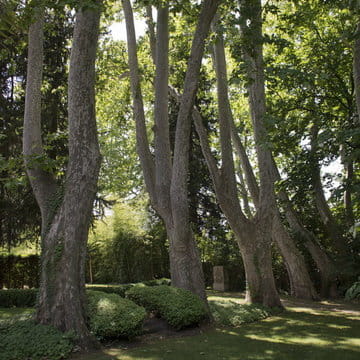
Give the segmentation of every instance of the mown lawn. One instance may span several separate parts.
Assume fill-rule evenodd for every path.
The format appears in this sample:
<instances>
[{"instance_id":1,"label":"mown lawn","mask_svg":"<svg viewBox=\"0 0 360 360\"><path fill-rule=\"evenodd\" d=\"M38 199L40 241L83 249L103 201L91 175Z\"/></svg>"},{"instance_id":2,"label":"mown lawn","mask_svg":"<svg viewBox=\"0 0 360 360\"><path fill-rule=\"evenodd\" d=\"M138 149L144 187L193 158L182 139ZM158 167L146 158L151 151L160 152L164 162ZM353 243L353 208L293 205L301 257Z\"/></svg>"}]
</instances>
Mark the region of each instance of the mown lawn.
<instances>
[{"instance_id":1,"label":"mown lawn","mask_svg":"<svg viewBox=\"0 0 360 360\"><path fill-rule=\"evenodd\" d=\"M191 337L183 337L161 340L131 349L109 348L100 352L74 357L78 360L192 360L198 359L217 360L339 360L360 360L360 306L351 306L343 304L328 303L323 305L318 303L304 303L286 300L287 310L278 315L255 323L243 325L238 328L223 328L219 327ZM242 302L237 298L228 298Z\"/></svg>"},{"instance_id":2,"label":"mown lawn","mask_svg":"<svg viewBox=\"0 0 360 360\"><path fill-rule=\"evenodd\" d=\"M320 303L302 302L288 299L284 302L288 308L285 312L258 322L244 325L238 328L224 328L218 327L190 337L180 337L154 341L141 344L133 348L124 349L127 345L123 342L123 348L117 347L110 347L93 353L73 356L73 360L191 360L195 359L224 360L345 360L360 360L360 307L356 305L348 305L341 303ZM9 318L19 313L19 309L0 309L0 319ZM227 298L233 301L243 302L241 298L225 294L221 299ZM20 315L24 316L29 313L32 309L20 309Z\"/></svg>"}]
</instances>

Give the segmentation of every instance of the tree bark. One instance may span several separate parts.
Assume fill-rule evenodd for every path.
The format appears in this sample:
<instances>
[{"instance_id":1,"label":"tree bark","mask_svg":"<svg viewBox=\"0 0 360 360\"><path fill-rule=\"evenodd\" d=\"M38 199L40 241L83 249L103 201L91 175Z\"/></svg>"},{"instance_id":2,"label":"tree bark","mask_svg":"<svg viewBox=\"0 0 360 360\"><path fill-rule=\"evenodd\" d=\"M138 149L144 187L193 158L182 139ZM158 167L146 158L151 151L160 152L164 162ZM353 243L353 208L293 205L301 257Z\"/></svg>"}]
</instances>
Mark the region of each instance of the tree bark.
<instances>
[{"instance_id":1,"label":"tree bark","mask_svg":"<svg viewBox=\"0 0 360 360\"><path fill-rule=\"evenodd\" d=\"M198 85L198 79L204 48L204 43L209 31L210 23L220 2L219 0L205 0L200 13L197 27L195 32L185 80L183 94L177 119L174 154L172 164L170 150L167 97L168 97L168 12L166 3L159 7L156 40L155 62L156 66L155 89L155 159L152 158L147 137L144 110L141 93L140 80L136 50L136 41L131 3L127 0L122 0L126 22L131 86L134 106L134 116L137 126L137 136L138 152L144 174L145 182L153 206L163 219L165 223L170 244L170 262L172 285L187 289L197 294L206 302L206 297L203 274L199 255L193 234L190 226L188 205L187 188L190 134L191 122L190 115ZM154 58L154 29L150 26L150 32L152 47L152 53ZM150 12L148 8L148 16L151 22Z\"/></svg>"},{"instance_id":2,"label":"tree bark","mask_svg":"<svg viewBox=\"0 0 360 360\"><path fill-rule=\"evenodd\" d=\"M77 12L70 63L68 103L69 123L69 160L64 189L50 192L43 187L43 177L35 173L33 179L34 193L39 193L39 208L46 207L46 215L42 232L42 268L36 319L39 323L51 325L62 331L72 331L76 332L78 345L85 350L96 346L97 342L87 329L84 309L85 303L85 263L87 239L100 164L100 159L95 116L95 63L100 14L99 9L80 10ZM29 107L24 119L24 153L28 154L35 148L38 154L42 152L40 125L40 89L41 79L37 76L36 98L38 102L34 111ZM29 53L34 50L33 43L37 44L37 50L42 39L41 21L37 20L31 27L29 35ZM33 82L33 72L39 75L42 64L40 56L34 65L29 55L28 83ZM26 101L33 101L31 88L26 95ZM37 137L29 141L31 130L35 131ZM34 117L38 118L36 124L31 122ZM29 169L29 163L25 164Z\"/></svg>"},{"instance_id":3,"label":"tree bark","mask_svg":"<svg viewBox=\"0 0 360 360\"><path fill-rule=\"evenodd\" d=\"M320 279L320 294L321 298L338 297L336 281L337 273L335 265L324 249L320 245L314 234L304 227L304 226L299 219L285 191L279 191L277 195L282 204L285 217L294 236L300 237L303 244L310 254L316 265L319 271ZM275 163L273 165L275 182L281 180L280 174Z\"/></svg>"},{"instance_id":4,"label":"tree bark","mask_svg":"<svg viewBox=\"0 0 360 360\"><path fill-rule=\"evenodd\" d=\"M222 162L221 170L219 169L209 147L207 135L203 125L200 114L194 110L193 114L203 153L210 171L219 204L235 234L244 263L247 281L247 300L272 307L282 307L276 288L272 271L270 242L267 236L258 225L258 219L249 221L242 211L237 192L231 142L231 120L232 116L228 96L228 92L225 55L223 41L219 33L214 46L214 64L216 73L217 83L218 106L220 127L220 139Z\"/></svg>"},{"instance_id":5,"label":"tree bark","mask_svg":"<svg viewBox=\"0 0 360 360\"><path fill-rule=\"evenodd\" d=\"M44 15L44 8L39 7L35 9L34 22L29 26L28 43L28 59L27 68L26 91L23 138L23 150L25 166L33 191L41 212L42 218L42 230L45 230L49 217L49 200L53 197L56 192L56 183L53 175L45 170L43 162L45 156L42 143L41 128L41 93L43 60L43 37Z\"/></svg>"},{"instance_id":6,"label":"tree bark","mask_svg":"<svg viewBox=\"0 0 360 360\"><path fill-rule=\"evenodd\" d=\"M311 299L317 299L318 296L312 282L303 256L297 248L295 243L282 222L280 212L277 204L274 203L275 211L273 221L272 238L279 249L284 260L289 278L291 295L298 298ZM249 160L243 145L239 136L236 132L236 129L232 121L232 138L241 161L245 175L256 208L258 204L259 188ZM278 173L277 168L275 163L272 158L273 170L273 175L274 181L279 179L274 175Z\"/></svg>"},{"instance_id":7,"label":"tree bark","mask_svg":"<svg viewBox=\"0 0 360 360\"><path fill-rule=\"evenodd\" d=\"M355 96L357 112L357 125L360 126L360 22L358 22L355 35L355 39L353 49L353 74L355 89Z\"/></svg>"},{"instance_id":8,"label":"tree bark","mask_svg":"<svg viewBox=\"0 0 360 360\"><path fill-rule=\"evenodd\" d=\"M318 127L315 123L311 130L311 145L312 167L312 182L315 199L315 203L322 222L328 235L333 242L333 246L337 251L340 257L344 258L349 255L349 249L346 243L346 240L342 233L342 231L337 221L334 217L326 200L321 180L321 176L317 153L318 145Z\"/></svg>"}]
</instances>

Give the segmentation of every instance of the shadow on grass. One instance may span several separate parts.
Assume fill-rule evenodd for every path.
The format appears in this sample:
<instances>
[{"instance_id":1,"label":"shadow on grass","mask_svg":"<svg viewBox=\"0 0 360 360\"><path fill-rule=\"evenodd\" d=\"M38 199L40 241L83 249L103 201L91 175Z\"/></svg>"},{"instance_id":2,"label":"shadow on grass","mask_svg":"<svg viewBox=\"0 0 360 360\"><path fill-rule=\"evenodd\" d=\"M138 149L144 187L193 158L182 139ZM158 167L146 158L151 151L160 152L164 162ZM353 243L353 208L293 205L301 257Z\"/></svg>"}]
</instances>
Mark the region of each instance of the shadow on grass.
<instances>
[{"instance_id":1,"label":"shadow on grass","mask_svg":"<svg viewBox=\"0 0 360 360\"><path fill-rule=\"evenodd\" d=\"M16 320L27 319L34 313L34 309L32 308L0 308L0 324L2 320L3 321L12 320L12 321Z\"/></svg>"},{"instance_id":2,"label":"shadow on grass","mask_svg":"<svg viewBox=\"0 0 360 360\"><path fill-rule=\"evenodd\" d=\"M296 308L290 309L277 316L255 323L244 325L239 328L217 328L197 336L163 340L152 344L145 344L135 349L125 350L113 348L105 350L101 353L77 357L80 360L105 360L109 359L126 360L184 360L200 359L219 360L308 360L358 360L360 356L360 314L348 314L309 309Z\"/></svg>"}]
</instances>

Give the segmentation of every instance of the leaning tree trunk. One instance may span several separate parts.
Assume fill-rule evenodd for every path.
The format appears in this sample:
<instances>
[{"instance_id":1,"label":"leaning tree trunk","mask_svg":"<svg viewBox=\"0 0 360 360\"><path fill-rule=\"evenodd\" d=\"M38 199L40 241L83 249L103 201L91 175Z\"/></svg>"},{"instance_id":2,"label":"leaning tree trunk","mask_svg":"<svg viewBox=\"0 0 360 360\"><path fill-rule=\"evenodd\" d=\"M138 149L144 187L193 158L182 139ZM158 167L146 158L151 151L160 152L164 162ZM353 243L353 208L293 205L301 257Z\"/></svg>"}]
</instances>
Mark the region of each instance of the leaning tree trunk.
<instances>
[{"instance_id":1,"label":"leaning tree trunk","mask_svg":"<svg viewBox=\"0 0 360 360\"><path fill-rule=\"evenodd\" d=\"M166 4L159 6L158 13L157 36L154 35L154 29L151 22L150 30L153 57L155 56L156 73L155 80L155 105L154 109L155 119L155 140L154 159L150 151L146 128L137 56L133 15L130 1L122 0L126 23L131 87L137 132L137 148L140 159L146 185L153 206L165 222L170 245L170 263L172 284L189 290L197 294L206 302L206 297L203 274L200 259L194 237L191 228L189 218L187 187L190 133L191 125L190 115L198 85L199 72L204 49L204 43L209 31L210 23L220 2L219 0L204 0L197 27L195 32L184 85L184 89L177 120L173 161L171 163L171 156L169 136L168 109L168 10Z\"/></svg>"},{"instance_id":2,"label":"leaning tree trunk","mask_svg":"<svg viewBox=\"0 0 360 360\"><path fill-rule=\"evenodd\" d=\"M202 123L201 115L193 108L193 115L200 140L202 150L210 172L219 204L236 236L244 264L247 281L247 301L259 303L271 307L282 307L275 285L271 263L270 240L268 234L268 230L264 231L264 227L247 219L242 211L238 197L232 151L230 121L232 116L228 96L226 64L223 41L220 34L215 41L214 50L214 60L217 82L217 88L222 166L219 170L215 159L211 152L206 131Z\"/></svg>"},{"instance_id":3,"label":"leaning tree trunk","mask_svg":"<svg viewBox=\"0 0 360 360\"><path fill-rule=\"evenodd\" d=\"M303 256L297 248L294 240L290 236L287 230L282 222L280 212L277 204L275 204L275 213L273 221L272 233L272 237L282 256L286 267L290 283L290 291L292 296L307 299L317 299L318 297L311 279ZM235 148L241 160L241 165L244 171L246 181L252 198L256 208L258 207L259 188L249 160L244 147L232 121L232 138L234 142ZM277 168L275 162L273 162L274 172L274 180L279 180L277 176L278 174Z\"/></svg>"},{"instance_id":4,"label":"leaning tree trunk","mask_svg":"<svg viewBox=\"0 0 360 360\"><path fill-rule=\"evenodd\" d=\"M312 170L311 177L314 192L315 202L320 218L330 239L332 240L334 248L337 250L339 257L346 261L350 253L349 248L346 242L346 239L343 235L341 227L333 215L325 197L325 196L321 180L321 173L317 155L318 147L318 127L315 123L311 130L311 147L312 165L311 163Z\"/></svg>"},{"instance_id":5,"label":"leaning tree trunk","mask_svg":"<svg viewBox=\"0 0 360 360\"><path fill-rule=\"evenodd\" d=\"M39 323L51 325L63 331L75 331L79 345L84 349L96 346L97 342L87 329L84 309L85 303L85 261L87 237L95 195L100 163L100 158L95 117L95 63L99 23L99 10L89 9L77 11L70 63L68 103L69 111L69 162L64 187L51 192L47 188L42 176L34 176L32 183L35 194L40 194L37 198L43 216L41 269L41 279L36 317ZM28 171L31 175L32 167L29 159L32 149L36 148L42 151L40 117L40 103L33 111L25 112L24 123L24 151ZM41 19L30 27L29 42L29 54L33 48L33 42L39 46L41 39ZM42 61L35 61L29 56L28 84L32 81L32 74L42 66ZM31 102L33 98L31 90L26 95L26 103ZM51 174L45 174L54 187L55 182ZM37 95L40 98L40 87L36 87ZM35 116L38 120L35 124L30 122Z\"/></svg>"},{"instance_id":6,"label":"leaning tree trunk","mask_svg":"<svg viewBox=\"0 0 360 360\"><path fill-rule=\"evenodd\" d=\"M353 73L355 92L355 96L357 112L357 125L360 126L360 22L358 22L356 29L354 45L353 46Z\"/></svg>"}]
</instances>

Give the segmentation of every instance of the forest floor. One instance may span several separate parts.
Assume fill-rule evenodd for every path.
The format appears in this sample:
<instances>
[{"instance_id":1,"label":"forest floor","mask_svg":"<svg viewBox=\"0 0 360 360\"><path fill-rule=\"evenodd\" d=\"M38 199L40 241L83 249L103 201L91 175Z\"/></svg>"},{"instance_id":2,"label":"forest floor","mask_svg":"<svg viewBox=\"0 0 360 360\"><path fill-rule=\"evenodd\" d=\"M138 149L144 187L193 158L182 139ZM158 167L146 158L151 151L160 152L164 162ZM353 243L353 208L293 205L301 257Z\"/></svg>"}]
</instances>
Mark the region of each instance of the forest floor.
<instances>
[{"instance_id":1,"label":"forest floor","mask_svg":"<svg viewBox=\"0 0 360 360\"><path fill-rule=\"evenodd\" d=\"M360 360L360 305L341 302L326 301L322 302L301 301L287 297L282 299L286 311L261 321L243 325L239 328L217 327L207 327L175 332L161 325L158 329L149 329L148 334L132 342L111 344L100 351L88 354L76 355L71 359L76 360L195 360L199 359L214 360L342 360ZM212 292L210 298L224 297L242 302L242 294L230 293L216 294Z\"/></svg>"}]
</instances>

